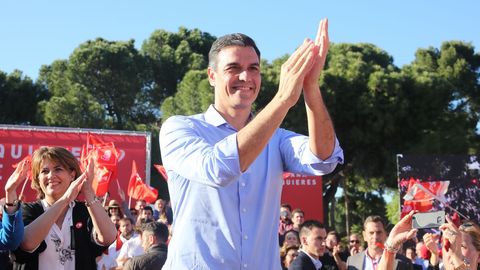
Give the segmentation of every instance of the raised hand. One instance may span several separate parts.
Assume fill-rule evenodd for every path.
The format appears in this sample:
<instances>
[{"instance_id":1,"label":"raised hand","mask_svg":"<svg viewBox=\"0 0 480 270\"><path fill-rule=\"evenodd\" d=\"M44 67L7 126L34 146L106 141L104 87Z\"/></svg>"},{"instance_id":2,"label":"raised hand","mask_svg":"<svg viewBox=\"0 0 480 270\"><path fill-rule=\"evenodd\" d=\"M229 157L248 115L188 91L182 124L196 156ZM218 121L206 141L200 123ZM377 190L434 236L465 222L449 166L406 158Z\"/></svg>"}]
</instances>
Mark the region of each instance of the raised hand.
<instances>
[{"instance_id":1,"label":"raised hand","mask_svg":"<svg viewBox=\"0 0 480 270\"><path fill-rule=\"evenodd\" d=\"M413 238L416 234L417 230L412 228L412 219L415 212L416 211L411 211L411 212L402 218L392 229L389 235L387 242L391 244L394 247L398 247L406 241Z\"/></svg>"},{"instance_id":2,"label":"raised hand","mask_svg":"<svg viewBox=\"0 0 480 270\"><path fill-rule=\"evenodd\" d=\"M318 47L318 52L314 58L314 63L312 67L308 73L305 77L303 85L304 89L308 91L311 89L317 89L321 73L324 67L329 47L328 24L328 20L326 18L320 21L315 42L315 46Z\"/></svg>"},{"instance_id":3,"label":"raised hand","mask_svg":"<svg viewBox=\"0 0 480 270\"><path fill-rule=\"evenodd\" d=\"M82 173L76 180L72 181L69 187L62 197L64 199L68 201L68 203L69 203L75 200L85 184L87 176L86 173Z\"/></svg>"},{"instance_id":4,"label":"raised hand","mask_svg":"<svg viewBox=\"0 0 480 270\"><path fill-rule=\"evenodd\" d=\"M90 201L94 199L95 193L93 189L93 180L96 175L95 174L95 165L94 158L95 157L91 156L88 161L88 163L85 173L84 171L85 177L85 183L82 187L81 191L87 201Z\"/></svg>"},{"instance_id":5,"label":"raised hand","mask_svg":"<svg viewBox=\"0 0 480 270\"><path fill-rule=\"evenodd\" d=\"M300 96L304 79L307 74L311 69L314 62L315 55L318 54L318 47L314 45L313 41L306 39L302 45L297 49L281 67L281 71L279 87L279 91L277 92L277 96L281 101L286 102L287 106L292 106L296 104Z\"/></svg>"},{"instance_id":6,"label":"raised hand","mask_svg":"<svg viewBox=\"0 0 480 270\"><path fill-rule=\"evenodd\" d=\"M6 183L5 186L6 202L8 203L12 203L13 201L17 199L16 189L20 185L27 179L27 175L28 173L31 169L31 161L27 159L25 159L17 166L15 170L9 178Z\"/></svg>"},{"instance_id":7,"label":"raised hand","mask_svg":"<svg viewBox=\"0 0 480 270\"><path fill-rule=\"evenodd\" d=\"M423 240L425 245L429 251L435 254L439 253L438 252L436 241L439 239L439 235L430 233L425 233L423 237Z\"/></svg>"},{"instance_id":8,"label":"raised hand","mask_svg":"<svg viewBox=\"0 0 480 270\"><path fill-rule=\"evenodd\" d=\"M444 245L445 246L447 240L450 244L450 248L446 250L448 252L453 249L453 252L461 252L460 246L461 248L462 237L461 233L458 228L451 219L447 216L446 215L446 219L447 223L442 224L439 229L441 230L443 235Z\"/></svg>"}]
</instances>

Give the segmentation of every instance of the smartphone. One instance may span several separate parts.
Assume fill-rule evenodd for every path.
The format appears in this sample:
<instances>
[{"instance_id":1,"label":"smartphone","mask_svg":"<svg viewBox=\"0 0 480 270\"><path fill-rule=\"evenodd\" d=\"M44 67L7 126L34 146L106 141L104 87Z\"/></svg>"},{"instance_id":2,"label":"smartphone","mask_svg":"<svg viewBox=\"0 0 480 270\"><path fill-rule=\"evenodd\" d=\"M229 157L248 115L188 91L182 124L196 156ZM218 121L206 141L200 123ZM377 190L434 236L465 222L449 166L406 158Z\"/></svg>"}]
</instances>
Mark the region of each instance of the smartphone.
<instances>
[{"instance_id":1,"label":"smartphone","mask_svg":"<svg viewBox=\"0 0 480 270\"><path fill-rule=\"evenodd\" d=\"M412 227L417 229L430 228L437 228L441 225L445 223L445 211L441 210L441 211L428 212L422 213L417 213L413 215L412 226Z\"/></svg>"}]
</instances>

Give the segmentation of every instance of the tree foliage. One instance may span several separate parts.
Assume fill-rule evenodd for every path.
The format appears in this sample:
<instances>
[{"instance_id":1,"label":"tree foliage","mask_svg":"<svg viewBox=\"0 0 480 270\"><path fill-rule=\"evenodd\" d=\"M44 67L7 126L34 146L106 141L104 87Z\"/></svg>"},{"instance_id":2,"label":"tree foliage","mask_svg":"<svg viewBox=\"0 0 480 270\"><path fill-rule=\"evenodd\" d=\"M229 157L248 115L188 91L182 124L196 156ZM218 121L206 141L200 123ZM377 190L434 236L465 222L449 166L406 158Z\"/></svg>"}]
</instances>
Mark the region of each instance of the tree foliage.
<instances>
[{"instance_id":1,"label":"tree foliage","mask_svg":"<svg viewBox=\"0 0 480 270\"><path fill-rule=\"evenodd\" d=\"M162 30L156 30L151 35L142 45L142 53L149 61L152 68L153 84L152 99L156 105L160 105L166 97L175 95L177 91L177 86L187 72L191 70L202 70L206 68L208 63L208 53L215 38L209 34L202 32L198 29L189 30L180 26L178 33L173 33Z\"/></svg>"},{"instance_id":2,"label":"tree foliage","mask_svg":"<svg viewBox=\"0 0 480 270\"><path fill-rule=\"evenodd\" d=\"M149 94L148 79L149 69L145 60L134 47L134 41L120 42L109 41L99 38L93 41L87 41L74 50L68 60L57 60L52 65L42 67L39 80L47 87L52 94L52 98L42 104L45 121L50 125L123 129L134 129L137 124L154 122L156 118Z\"/></svg>"},{"instance_id":3,"label":"tree foliage","mask_svg":"<svg viewBox=\"0 0 480 270\"><path fill-rule=\"evenodd\" d=\"M162 114L162 120L164 121L169 117L173 115L190 115L204 112L213 101L213 91L209 84L206 70L194 70L186 73L183 79L179 84L177 93L173 96L166 99L163 103L161 108Z\"/></svg>"},{"instance_id":4,"label":"tree foliage","mask_svg":"<svg viewBox=\"0 0 480 270\"><path fill-rule=\"evenodd\" d=\"M23 75L21 71L16 70L9 74L0 71L0 123L5 124L22 124L26 125L30 124L32 125L41 123L41 119L36 118L37 103L47 95L46 91L40 85L36 84L28 77Z\"/></svg>"}]
</instances>

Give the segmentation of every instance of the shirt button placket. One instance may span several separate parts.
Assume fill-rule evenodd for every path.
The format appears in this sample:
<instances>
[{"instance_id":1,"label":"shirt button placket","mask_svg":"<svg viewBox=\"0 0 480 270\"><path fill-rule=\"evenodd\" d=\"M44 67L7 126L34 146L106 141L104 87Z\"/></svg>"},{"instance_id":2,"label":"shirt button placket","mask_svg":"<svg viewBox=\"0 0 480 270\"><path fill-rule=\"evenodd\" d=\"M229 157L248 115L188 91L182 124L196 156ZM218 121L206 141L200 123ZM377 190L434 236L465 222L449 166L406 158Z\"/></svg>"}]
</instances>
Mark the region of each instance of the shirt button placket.
<instances>
[{"instance_id":1,"label":"shirt button placket","mask_svg":"<svg viewBox=\"0 0 480 270\"><path fill-rule=\"evenodd\" d=\"M241 218L246 218L245 216L247 212L247 207L245 207L246 202L245 198L246 186L247 186L246 182L246 178L248 178L247 174L245 174L240 181L240 187L239 191L240 197L240 204ZM245 261L246 257L242 259L243 262L242 267L243 265L243 269L247 269L247 264ZM243 237L243 241L247 241L248 239L248 235L244 233ZM243 248L242 249L248 246L245 242L243 245L242 243ZM242 228L242 231L245 232L244 228ZM242 224L243 226L243 221Z\"/></svg>"}]
</instances>

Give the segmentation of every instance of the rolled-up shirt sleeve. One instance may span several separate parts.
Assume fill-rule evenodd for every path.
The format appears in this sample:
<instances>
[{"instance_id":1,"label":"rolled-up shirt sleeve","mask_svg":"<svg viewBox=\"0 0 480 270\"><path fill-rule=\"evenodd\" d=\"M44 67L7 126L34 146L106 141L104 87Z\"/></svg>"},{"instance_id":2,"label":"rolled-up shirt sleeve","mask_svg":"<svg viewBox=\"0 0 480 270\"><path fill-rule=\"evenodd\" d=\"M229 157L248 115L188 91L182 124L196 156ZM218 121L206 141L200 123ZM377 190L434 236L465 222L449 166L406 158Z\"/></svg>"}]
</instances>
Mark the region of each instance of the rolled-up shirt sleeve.
<instances>
[{"instance_id":1,"label":"rolled-up shirt sleeve","mask_svg":"<svg viewBox=\"0 0 480 270\"><path fill-rule=\"evenodd\" d=\"M280 147L285 168L286 171L296 173L315 175L324 175L332 172L340 162L342 165L344 158L343 151L337 138L335 138L335 147L330 157L324 160L319 158L313 154L309 146L309 137L286 130L280 128L281 136L281 142Z\"/></svg>"},{"instance_id":2,"label":"rolled-up shirt sleeve","mask_svg":"<svg viewBox=\"0 0 480 270\"><path fill-rule=\"evenodd\" d=\"M232 131L228 136L218 136L215 132L224 132L224 130L216 130L211 127L205 128L196 125L193 120L186 117L179 116L175 116L168 119L162 126L160 133L160 145L162 157L167 173L174 172L187 179L211 186L225 186L238 178L241 174L237 144L236 132ZM221 138L216 141L216 137Z\"/></svg>"}]
</instances>

